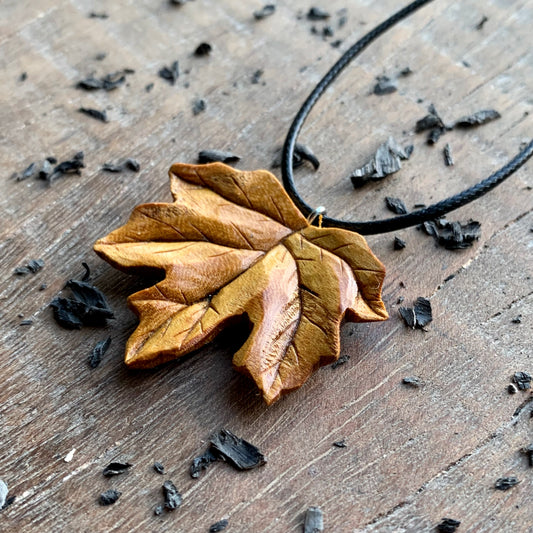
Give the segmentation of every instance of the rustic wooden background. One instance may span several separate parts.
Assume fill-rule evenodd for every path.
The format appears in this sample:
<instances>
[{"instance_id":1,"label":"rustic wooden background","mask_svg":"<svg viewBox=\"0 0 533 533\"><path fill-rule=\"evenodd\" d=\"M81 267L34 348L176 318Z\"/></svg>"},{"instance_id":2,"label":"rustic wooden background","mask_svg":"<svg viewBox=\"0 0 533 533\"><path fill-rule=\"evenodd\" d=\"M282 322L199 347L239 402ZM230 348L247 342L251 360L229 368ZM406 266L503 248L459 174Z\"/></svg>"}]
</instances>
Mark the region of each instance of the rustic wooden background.
<instances>
[{"instance_id":1,"label":"rustic wooden background","mask_svg":"<svg viewBox=\"0 0 533 533\"><path fill-rule=\"evenodd\" d=\"M395 234L408 241L405 251L392 251L393 233L369 237L369 243L388 269L383 297L392 317L385 323L344 326L342 353L352 356L344 366L322 368L300 390L267 408L252 385L230 367L236 332L225 335L197 353L153 371L128 371L122 362L124 344L137 322L126 306L126 297L148 282L114 270L92 253L93 242L124 222L135 204L170 199L166 171L173 161L194 162L200 148L230 149L242 156L239 169L268 168L302 99L349 44L405 3L397 0L329 0L320 4L331 12L335 36L327 40L310 32L314 23L300 17L313 3L280 0L275 15L257 23L251 14L262 2L199 0L175 8L163 0L43 0L35 1L3 0L0 6L0 155L2 163L0 262L2 269L1 301L0 474L17 500L0 514L1 531L144 532L203 532L225 516L229 532L300 532L306 507L321 506L327 532L431 532L444 516L462 521L459 531L533 531L533 473L520 449L532 441L530 393L507 394L507 386L514 371L532 371L533 163L529 163L495 191L448 217L482 222L482 238L470 249L451 252L435 246L433 239L412 228ZM533 133L533 57L532 46L533 2L529 0L438 0L395 28L365 52L325 95L311 115L300 140L312 147L322 163L318 172L303 168L297 172L298 187L309 204L327 206L328 214L353 219L387 216L383 196L401 196L408 206L436 201L475 183L506 162ZM94 283L107 294L117 317L106 329L63 330L54 323L49 303L69 278L82 276L82 260L92 266ZM209 435L223 426L257 444L268 457L267 466L244 474L218 463L195 481L187 474L191 458L202 452ZM364 161L389 134L416 148L403 170L383 183L355 192L346 176ZM447 121L489 106L499 110L503 118L475 130L451 132L432 148L412 128L432 101ZM16 182L10 174L47 155L67 159L80 149L86 153L83 175L59 179L50 186L37 180ZM407 330L396 311L400 295L409 304L419 296L431 297L435 317L427 332ZM75 90L75 83L92 72L101 75L126 67L136 69L126 85L111 93ZM153 515L164 479L172 479L184 496L181 509L158 517ZM396 73L407 65L414 71L391 96L370 95L376 75ZM139 173L108 174L99 170L102 163L135 156L143 166ZM92 371L85 362L93 345L111 335L112 345L100 367ZM112 460L127 460L135 465L128 474L107 480L100 471ZM183 73L175 87L157 77L158 70L178 58ZM43 258L47 264L39 274L16 278L12 271L32 258ZM106 125L76 112L79 106L106 108L110 121ZM98 506L98 494L111 486L124 493L113 507ZM497 477L516 475L522 482L507 493L493 489ZM195 58L191 52L204 40L214 45L211 57ZM442 148L447 140L454 149L455 167L443 165ZM415 390L400 383L408 374L422 377L426 386ZM191 104L199 96L207 101L206 111L194 117ZM163 462L169 475L161 477L151 469L155 460ZM337 30L338 10L347 8L347 25ZM90 11L107 11L108 19L88 18ZM265 71L259 84L250 83L256 69ZM338 49L329 45L335 38L344 41ZM33 319L33 326L19 326L22 319ZM488 18L481 30L475 27L484 15ZM102 62L94 59L100 51L108 54ZM76 450L70 463L63 460L72 449ZM346 449L331 445L345 438Z\"/></svg>"}]
</instances>

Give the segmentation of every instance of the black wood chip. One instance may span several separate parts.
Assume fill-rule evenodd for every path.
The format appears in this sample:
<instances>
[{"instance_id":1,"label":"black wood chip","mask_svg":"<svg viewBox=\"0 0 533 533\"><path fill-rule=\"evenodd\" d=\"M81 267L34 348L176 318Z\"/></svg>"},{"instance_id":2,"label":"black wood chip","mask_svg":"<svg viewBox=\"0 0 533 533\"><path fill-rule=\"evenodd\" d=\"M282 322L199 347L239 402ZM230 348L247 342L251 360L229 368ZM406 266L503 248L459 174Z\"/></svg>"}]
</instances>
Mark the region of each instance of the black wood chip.
<instances>
[{"instance_id":1,"label":"black wood chip","mask_svg":"<svg viewBox=\"0 0 533 533\"><path fill-rule=\"evenodd\" d=\"M101 168L101 170L114 173L119 173L126 169L136 172L140 171L140 165L138 161L131 158L129 158L123 161L119 161L118 163L105 163Z\"/></svg>"},{"instance_id":2,"label":"black wood chip","mask_svg":"<svg viewBox=\"0 0 533 533\"><path fill-rule=\"evenodd\" d=\"M239 470L249 470L266 464L266 460L264 456L256 446L238 437L228 430L222 428L219 432L211 436L210 442L214 452L219 458L227 462Z\"/></svg>"},{"instance_id":3,"label":"black wood chip","mask_svg":"<svg viewBox=\"0 0 533 533\"><path fill-rule=\"evenodd\" d=\"M164 505L165 509L171 511L177 509L181 505L182 501L182 497L173 483L169 480L166 480L163 485L162 488L164 496Z\"/></svg>"},{"instance_id":4,"label":"black wood chip","mask_svg":"<svg viewBox=\"0 0 533 533\"><path fill-rule=\"evenodd\" d=\"M172 5L177 6L181 6L193 0L169 0L169 3Z\"/></svg>"},{"instance_id":5,"label":"black wood chip","mask_svg":"<svg viewBox=\"0 0 533 533\"><path fill-rule=\"evenodd\" d=\"M330 18L330 13L319 7L311 7L308 12L306 17L310 20L315 21L325 20L329 18Z\"/></svg>"},{"instance_id":6,"label":"black wood chip","mask_svg":"<svg viewBox=\"0 0 533 533\"><path fill-rule=\"evenodd\" d=\"M206 56L210 54L212 50L212 46L208 43L207 42L203 42L199 45L198 45L194 52L194 55L198 57Z\"/></svg>"},{"instance_id":7,"label":"black wood chip","mask_svg":"<svg viewBox=\"0 0 533 533\"><path fill-rule=\"evenodd\" d=\"M320 167L320 162L314 154L309 147L300 143L296 143L294 148L293 157L293 170L303 165L305 161L308 161L313 167L316 170ZM272 164L272 167L276 168L281 166L283 149L281 148L277 153L275 158Z\"/></svg>"},{"instance_id":8,"label":"black wood chip","mask_svg":"<svg viewBox=\"0 0 533 533\"><path fill-rule=\"evenodd\" d=\"M123 170L123 166L119 164L107 163L106 163L102 166L101 170L108 172L114 173L118 173L122 171Z\"/></svg>"},{"instance_id":9,"label":"black wood chip","mask_svg":"<svg viewBox=\"0 0 533 533\"><path fill-rule=\"evenodd\" d=\"M210 464L217 461L218 457L215 455L211 449L207 449L205 453L200 456L194 458L189 470L192 478L197 479L199 476L201 471L207 469Z\"/></svg>"},{"instance_id":10,"label":"black wood chip","mask_svg":"<svg viewBox=\"0 0 533 533\"><path fill-rule=\"evenodd\" d=\"M416 122L415 128L415 132L418 133L428 130L431 130L435 128L440 128L444 130L445 126L443 121L437 112L435 107L432 103L428 108L429 114L424 117Z\"/></svg>"},{"instance_id":11,"label":"black wood chip","mask_svg":"<svg viewBox=\"0 0 533 533\"><path fill-rule=\"evenodd\" d=\"M405 241L400 238L396 236L395 235L393 246L395 251L396 250L401 250L405 248L406 246L406 241Z\"/></svg>"},{"instance_id":12,"label":"black wood chip","mask_svg":"<svg viewBox=\"0 0 533 533\"><path fill-rule=\"evenodd\" d=\"M453 166L454 164L450 145L447 143L444 148L443 151L444 161L446 166Z\"/></svg>"},{"instance_id":13,"label":"black wood chip","mask_svg":"<svg viewBox=\"0 0 533 533\"><path fill-rule=\"evenodd\" d=\"M99 499L99 503L104 506L111 505L115 503L118 500L122 493L114 489L110 489L100 494Z\"/></svg>"},{"instance_id":14,"label":"black wood chip","mask_svg":"<svg viewBox=\"0 0 533 533\"><path fill-rule=\"evenodd\" d=\"M515 372L511 380L517 385L518 389L523 391L531 388L532 376L525 372Z\"/></svg>"},{"instance_id":15,"label":"black wood chip","mask_svg":"<svg viewBox=\"0 0 533 533\"><path fill-rule=\"evenodd\" d=\"M375 95L385 95L390 94L397 91L397 81L387 76L380 76L376 77L377 83L374 85L373 92Z\"/></svg>"},{"instance_id":16,"label":"black wood chip","mask_svg":"<svg viewBox=\"0 0 533 533\"><path fill-rule=\"evenodd\" d=\"M158 75L162 78L167 81L172 85L174 85L179 77L179 63L176 59L170 67L165 66L159 70Z\"/></svg>"},{"instance_id":17,"label":"black wood chip","mask_svg":"<svg viewBox=\"0 0 533 533\"><path fill-rule=\"evenodd\" d=\"M481 30L486 22L488 21L488 17L484 15L483 15L480 21L476 24L475 29L477 30Z\"/></svg>"},{"instance_id":18,"label":"black wood chip","mask_svg":"<svg viewBox=\"0 0 533 533\"><path fill-rule=\"evenodd\" d=\"M333 446L339 448L346 448L347 446L345 440L346 439L344 439L337 441L333 442Z\"/></svg>"},{"instance_id":19,"label":"black wood chip","mask_svg":"<svg viewBox=\"0 0 533 533\"><path fill-rule=\"evenodd\" d=\"M211 525L209 529L209 533L216 533L225 530L229 523L227 519L223 519Z\"/></svg>"},{"instance_id":20,"label":"black wood chip","mask_svg":"<svg viewBox=\"0 0 533 533\"><path fill-rule=\"evenodd\" d=\"M327 25L322 28L322 35L324 38L328 38L333 36L334 35L334 31L331 25Z\"/></svg>"},{"instance_id":21,"label":"black wood chip","mask_svg":"<svg viewBox=\"0 0 533 533\"><path fill-rule=\"evenodd\" d=\"M251 78L251 83L254 84L258 84L260 81L264 73L264 71L260 69L257 69L253 74Z\"/></svg>"},{"instance_id":22,"label":"black wood chip","mask_svg":"<svg viewBox=\"0 0 533 533\"><path fill-rule=\"evenodd\" d=\"M72 174L81 175L81 169L85 167L84 162L84 154L81 150L80 152L76 153L72 159L64 161L55 166L52 172L48 174L42 175L40 174L38 177L46 180L50 183L54 181L59 177L63 175L68 175Z\"/></svg>"},{"instance_id":23,"label":"black wood chip","mask_svg":"<svg viewBox=\"0 0 533 533\"><path fill-rule=\"evenodd\" d=\"M510 489L516 485L521 482L515 477L513 476L509 477L505 477L497 479L494 486L497 490L506 491Z\"/></svg>"},{"instance_id":24,"label":"black wood chip","mask_svg":"<svg viewBox=\"0 0 533 533\"><path fill-rule=\"evenodd\" d=\"M126 472L126 471L133 465L129 463L113 462L104 468L103 473L104 477L110 477L122 474Z\"/></svg>"},{"instance_id":25,"label":"black wood chip","mask_svg":"<svg viewBox=\"0 0 533 533\"><path fill-rule=\"evenodd\" d=\"M29 326L33 324L33 320L29 319L25 319L27 320L23 320L18 324L21 326Z\"/></svg>"},{"instance_id":26,"label":"black wood chip","mask_svg":"<svg viewBox=\"0 0 533 533\"><path fill-rule=\"evenodd\" d=\"M508 393L511 394L516 394L517 390L517 389L513 384L509 384L507 388Z\"/></svg>"},{"instance_id":27,"label":"black wood chip","mask_svg":"<svg viewBox=\"0 0 533 533\"><path fill-rule=\"evenodd\" d=\"M408 327L415 329L416 328L422 329L424 327L432 321L432 313L430 301L422 297L418 297L413 308L400 307L399 312Z\"/></svg>"},{"instance_id":28,"label":"black wood chip","mask_svg":"<svg viewBox=\"0 0 533 533\"><path fill-rule=\"evenodd\" d=\"M350 178L354 187L356 188L360 187L369 181L381 179L396 172L401 169L401 160L407 160L411 155L413 150L411 146L403 148L397 143L393 137L389 137L389 139L380 145L371 160L363 166L353 171Z\"/></svg>"},{"instance_id":29,"label":"black wood chip","mask_svg":"<svg viewBox=\"0 0 533 533\"><path fill-rule=\"evenodd\" d=\"M484 124L490 121L500 118L502 116L497 111L492 109L479 111L467 116L462 117L455 122L454 127L465 128L473 127Z\"/></svg>"},{"instance_id":30,"label":"black wood chip","mask_svg":"<svg viewBox=\"0 0 533 533\"><path fill-rule=\"evenodd\" d=\"M156 461L153 465L153 469L159 474L164 475L165 473L164 465L160 462Z\"/></svg>"},{"instance_id":31,"label":"black wood chip","mask_svg":"<svg viewBox=\"0 0 533 533\"><path fill-rule=\"evenodd\" d=\"M89 18L107 19L109 16L107 13L103 12L90 12L89 14Z\"/></svg>"},{"instance_id":32,"label":"black wood chip","mask_svg":"<svg viewBox=\"0 0 533 533\"><path fill-rule=\"evenodd\" d=\"M152 88L153 90L154 84L152 81L151 83L150 83L145 86L145 90L147 93L151 92Z\"/></svg>"},{"instance_id":33,"label":"black wood chip","mask_svg":"<svg viewBox=\"0 0 533 533\"><path fill-rule=\"evenodd\" d=\"M206 102L204 99L198 98L193 103L192 109L193 113L193 115L197 115L206 110Z\"/></svg>"},{"instance_id":34,"label":"black wood chip","mask_svg":"<svg viewBox=\"0 0 533 533\"><path fill-rule=\"evenodd\" d=\"M65 298L57 297L50 304L54 312L54 317L58 324L67 329L80 329L82 325L91 326L106 326L106 320L115 317L105 297L101 291L95 287L85 282L74 280L69 280L66 285L72 292L73 298Z\"/></svg>"},{"instance_id":35,"label":"black wood chip","mask_svg":"<svg viewBox=\"0 0 533 533\"><path fill-rule=\"evenodd\" d=\"M109 347L111 343L111 337L108 337L106 340L100 341L95 345L88 359L88 365L93 369L98 367L101 361L103 356Z\"/></svg>"},{"instance_id":36,"label":"black wood chip","mask_svg":"<svg viewBox=\"0 0 533 533\"><path fill-rule=\"evenodd\" d=\"M519 314L511 320L511 323L518 324L520 324L522 321L522 316L523 315Z\"/></svg>"},{"instance_id":37,"label":"black wood chip","mask_svg":"<svg viewBox=\"0 0 533 533\"><path fill-rule=\"evenodd\" d=\"M138 172L140 169L140 163L136 160L132 158L127 158L124 162L124 167L134 172Z\"/></svg>"},{"instance_id":38,"label":"black wood chip","mask_svg":"<svg viewBox=\"0 0 533 533\"><path fill-rule=\"evenodd\" d=\"M126 75L133 74L135 70L127 68L117 72L110 73L100 78L96 78L92 75L80 81L76 84L76 88L88 91L100 90L110 91L114 90L125 83L126 79Z\"/></svg>"},{"instance_id":39,"label":"black wood chip","mask_svg":"<svg viewBox=\"0 0 533 533\"><path fill-rule=\"evenodd\" d=\"M14 270L14 274L21 276L31 273L35 274L39 271L44 267L44 260L40 259L32 259L24 266L18 267Z\"/></svg>"},{"instance_id":40,"label":"black wood chip","mask_svg":"<svg viewBox=\"0 0 533 533\"><path fill-rule=\"evenodd\" d=\"M431 221L424 222L422 226L426 233L434 237L438 244L450 250L466 248L472 246L473 242L479 238L481 233L480 229L481 225L479 222L471 220L464 224L456 221L450 222L443 218Z\"/></svg>"},{"instance_id":41,"label":"black wood chip","mask_svg":"<svg viewBox=\"0 0 533 533\"><path fill-rule=\"evenodd\" d=\"M88 282L90 278L91 274L91 271L89 266L86 262L82 262L81 264L85 271L83 276L81 280L83 282Z\"/></svg>"},{"instance_id":42,"label":"black wood chip","mask_svg":"<svg viewBox=\"0 0 533 533\"><path fill-rule=\"evenodd\" d=\"M422 387L425 383L417 376L407 376L402 379L402 383L411 387L416 388Z\"/></svg>"},{"instance_id":43,"label":"black wood chip","mask_svg":"<svg viewBox=\"0 0 533 533\"><path fill-rule=\"evenodd\" d=\"M396 214L407 214L407 209L404 203L401 199L392 197L386 197L385 200L387 208L391 211Z\"/></svg>"},{"instance_id":44,"label":"black wood chip","mask_svg":"<svg viewBox=\"0 0 533 533\"><path fill-rule=\"evenodd\" d=\"M23 82L27 80L28 74L27 76L27 72L22 72L18 78L19 82Z\"/></svg>"},{"instance_id":45,"label":"black wood chip","mask_svg":"<svg viewBox=\"0 0 533 533\"><path fill-rule=\"evenodd\" d=\"M202 164L216 162L230 163L234 163L238 162L242 158L232 153L227 151L213 150L201 150L198 155L198 163Z\"/></svg>"},{"instance_id":46,"label":"black wood chip","mask_svg":"<svg viewBox=\"0 0 533 533\"><path fill-rule=\"evenodd\" d=\"M105 110L100 111L100 110L95 109L91 108L80 107L77 112L79 112L103 122L107 122L107 114Z\"/></svg>"},{"instance_id":47,"label":"black wood chip","mask_svg":"<svg viewBox=\"0 0 533 533\"><path fill-rule=\"evenodd\" d=\"M443 518L440 524L437 525L437 531L440 533L454 533L461 523L460 521L449 518Z\"/></svg>"},{"instance_id":48,"label":"black wood chip","mask_svg":"<svg viewBox=\"0 0 533 533\"><path fill-rule=\"evenodd\" d=\"M427 139L427 144L435 144L445 131L451 128L446 126L436 110L435 106L432 104L428 107L429 114L416 122L415 128L415 132L419 133L430 129Z\"/></svg>"},{"instance_id":49,"label":"black wood chip","mask_svg":"<svg viewBox=\"0 0 533 533\"><path fill-rule=\"evenodd\" d=\"M274 14L276 9L276 5L274 4L266 4L260 9L253 12L253 17L257 20L261 20L270 16Z\"/></svg>"},{"instance_id":50,"label":"black wood chip","mask_svg":"<svg viewBox=\"0 0 533 533\"><path fill-rule=\"evenodd\" d=\"M348 354L343 354L334 362L332 363L331 367L332 369L336 369L337 367L342 365L346 363L350 358L350 355Z\"/></svg>"},{"instance_id":51,"label":"black wood chip","mask_svg":"<svg viewBox=\"0 0 533 533\"><path fill-rule=\"evenodd\" d=\"M304 524L304 533L320 533L324 531L323 518L323 513L319 507L309 507L306 512Z\"/></svg>"}]
</instances>

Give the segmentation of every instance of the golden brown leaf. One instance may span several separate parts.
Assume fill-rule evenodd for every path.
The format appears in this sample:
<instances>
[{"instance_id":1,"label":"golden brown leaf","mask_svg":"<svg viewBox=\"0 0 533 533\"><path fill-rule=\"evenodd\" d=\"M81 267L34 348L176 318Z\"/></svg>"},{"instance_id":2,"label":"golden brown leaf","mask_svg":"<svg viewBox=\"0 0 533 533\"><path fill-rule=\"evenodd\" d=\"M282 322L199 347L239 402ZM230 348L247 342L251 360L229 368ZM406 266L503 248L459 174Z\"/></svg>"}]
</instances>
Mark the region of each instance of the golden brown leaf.
<instances>
[{"instance_id":1,"label":"golden brown leaf","mask_svg":"<svg viewBox=\"0 0 533 533\"><path fill-rule=\"evenodd\" d=\"M126 224L97 242L94 250L114 266L123 270L159 269L166 271L164 280L129 297L129 304L140 319L140 324L127 343L125 362L133 368L149 368L184 355L212 340L229 320L245 316L253 326L249 338L233 358L234 367L253 378L269 405L283 394L301 386L315 369L338 359L340 350L339 330L342 319L355 322L385 320L388 316L380 297L385 268L371 252L362 236L344 229L311 227L273 175L266 171L242 172L220 163L205 165L174 164L169 171L174 203L156 203L137 206Z\"/></svg>"}]
</instances>

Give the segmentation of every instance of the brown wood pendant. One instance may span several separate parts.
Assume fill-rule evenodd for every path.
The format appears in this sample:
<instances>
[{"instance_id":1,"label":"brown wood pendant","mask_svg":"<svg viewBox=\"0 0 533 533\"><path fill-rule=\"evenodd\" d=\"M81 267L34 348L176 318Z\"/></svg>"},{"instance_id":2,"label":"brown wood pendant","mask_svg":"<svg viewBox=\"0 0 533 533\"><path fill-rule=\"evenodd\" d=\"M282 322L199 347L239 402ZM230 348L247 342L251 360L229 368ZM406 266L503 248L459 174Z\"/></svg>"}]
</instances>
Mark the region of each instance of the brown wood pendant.
<instances>
[{"instance_id":1,"label":"brown wood pendant","mask_svg":"<svg viewBox=\"0 0 533 533\"><path fill-rule=\"evenodd\" d=\"M148 269L165 270L165 280L128 297L130 306L140 319L140 324L127 342L125 363L132 368L150 368L188 353L213 339L229 320L241 317L251 321L252 329L246 342L233 358L235 368L251 377L260 389L269 405L283 394L301 386L315 369L338 360L340 349L339 329L342 320L353 322L379 321L389 318L380 296L385 269L359 234L336 228L318 228L310 225L294 205L277 179L267 171L239 171L221 163L204 165L173 164L169 172L174 203L153 203L137 206L126 224L95 243L94 250L117 269L138 273Z\"/></svg>"}]
</instances>

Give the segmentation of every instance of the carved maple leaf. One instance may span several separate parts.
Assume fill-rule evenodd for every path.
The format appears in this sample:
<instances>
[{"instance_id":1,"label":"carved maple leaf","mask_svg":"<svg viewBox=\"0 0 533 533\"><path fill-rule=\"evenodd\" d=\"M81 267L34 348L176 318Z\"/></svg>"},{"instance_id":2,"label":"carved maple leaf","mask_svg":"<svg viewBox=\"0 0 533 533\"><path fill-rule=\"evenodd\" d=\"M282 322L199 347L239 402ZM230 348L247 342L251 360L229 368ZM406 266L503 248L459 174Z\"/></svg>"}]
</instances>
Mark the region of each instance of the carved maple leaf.
<instances>
[{"instance_id":1,"label":"carved maple leaf","mask_svg":"<svg viewBox=\"0 0 533 533\"><path fill-rule=\"evenodd\" d=\"M381 290L385 269L370 250L362 236L342 229L312 227L294 205L276 178L267 171L242 172L220 163L204 165L174 164L169 171L174 203L154 203L137 206L126 224L97 242L94 250L119 270L140 272L144 269L162 269L166 275L164 280L129 297L129 305L140 318L140 324L127 342L125 363L133 368L150 368L188 353L213 339L229 320L245 316L253 326L249 338L233 358L234 367L254 379L268 405L283 394L300 387L315 369L338 359L340 350L339 328L342 320L357 322L385 320L388 316L381 298Z\"/></svg>"}]
</instances>

